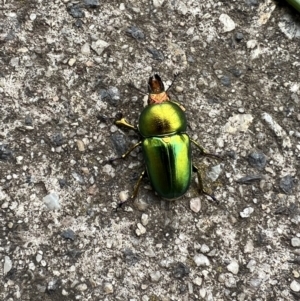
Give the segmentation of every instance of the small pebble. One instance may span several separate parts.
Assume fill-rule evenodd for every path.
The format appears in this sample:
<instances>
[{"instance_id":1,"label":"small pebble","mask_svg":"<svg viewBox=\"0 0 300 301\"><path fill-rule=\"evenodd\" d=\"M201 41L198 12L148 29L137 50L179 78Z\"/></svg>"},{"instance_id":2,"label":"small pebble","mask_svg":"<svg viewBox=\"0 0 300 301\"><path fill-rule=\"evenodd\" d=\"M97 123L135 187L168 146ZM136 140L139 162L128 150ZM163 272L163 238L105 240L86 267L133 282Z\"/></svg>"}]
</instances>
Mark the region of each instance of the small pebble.
<instances>
[{"instance_id":1,"label":"small pebble","mask_svg":"<svg viewBox=\"0 0 300 301\"><path fill-rule=\"evenodd\" d=\"M148 224L149 220L149 216L148 215L143 213L141 218L141 222L143 226L146 226Z\"/></svg>"},{"instance_id":2,"label":"small pebble","mask_svg":"<svg viewBox=\"0 0 300 301\"><path fill-rule=\"evenodd\" d=\"M104 283L103 288L105 293L108 294L112 294L114 290L113 289L113 285L110 283L106 283L108 282Z\"/></svg>"},{"instance_id":3,"label":"small pebble","mask_svg":"<svg viewBox=\"0 0 300 301\"><path fill-rule=\"evenodd\" d=\"M75 58L71 58L68 62L69 66L73 66L75 64L76 60Z\"/></svg>"},{"instance_id":4,"label":"small pebble","mask_svg":"<svg viewBox=\"0 0 300 301\"><path fill-rule=\"evenodd\" d=\"M295 270L292 271L294 277L297 278L299 278L300 276L299 272Z\"/></svg>"},{"instance_id":5,"label":"small pebble","mask_svg":"<svg viewBox=\"0 0 300 301\"><path fill-rule=\"evenodd\" d=\"M219 164L217 165L212 167L208 173L207 174L208 178L212 181L213 181L213 182L217 180L221 173L223 168L224 164Z\"/></svg>"},{"instance_id":6,"label":"small pebble","mask_svg":"<svg viewBox=\"0 0 300 301\"><path fill-rule=\"evenodd\" d=\"M9 229L12 229L14 225L13 222L8 222L7 226L8 226Z\"/></svg>"},{"instance_id":7,"label":"small pebble","mask_svg":"<svg viewBox=\"0 0 300 301\"><path fill-rule=\"evenodd\" d=\"M235 288L237 285L235 278L231 275L230 275L226 278L225 283L225 287L230 288Z\"/></svg>"},{"instance_id":8,"label":"small pebble","mask_svg":"<svg viewBox=\"0 0 300 301\"><path fill-rule=\"evenodd\" d=\"M290 285L291 290L295 292L299 292L300 290L300 283L295 280L294 279Z\"/></svg>"},{"instance_id":9,"label":"small pebble","mask_svg":"<svg viewBox=\"0 0 300 301\"><path fill-rule=\"evenodd\" d=\"M203 300L205 298L206 294L206 289L205 288L201 288L199 292L200 294L200 296Z\"/></svg>"},{"instance_id":10,"label":"small pebble","mask_svg":"<svg viewBox=\"0 0 300 301\"><path fill-rule=\"evenodd\" d=\"M205 244L204 243L201 247L200 251L202 252L200 253L208 253L210 250L209 246L208 246Z\"/></svg>"},{"instance_id":11,"label":"small pebble","mask_svg":"<svg viewBox=\"0 0 300 301\"><path fill-rule=\"evenodd\" d=\"M86 6L89 8L96 8L100 6L99 0L84 0L85 7Z\"/></svg>"},{"instance_id":12,"label":"small pebble","mask_svg":"<svg viewBox=\"0 0 300 301\"><path fill-rule=\"evenodd\" d=\"M146 233L146 228L140 223L137 224L138 229L136 229L136 232L137 236L140 236Z\"/></svg>"},{"instance_id":13,"label":"small pebble","mask_svg":"<svg viewBox=\"0 0 300 301\"><path fill-rule=\"evenodd\" d=\"M190 208L193 212L198 213L200 211L201 207L201 201L199 197L195 197L197 198L192 198L190 201Z\"/></svg>"},{"instance_id":14,"label":"small pebble","mask_svg":"<svg viewBox=\"0 0 300 301\"><path fill-rule=\"evenodd\" d=\"M5 256L4 261L4 268L3 272L5 276L11 269L12 267L12 262L9 256Z\"/></svg>"},{"instance_id":15,"label":"small pebble","mask_svg":"<svg viewBox=\"0 0 300 301\"><path fill-rule=\"evenodd\" d=\"M37 15L33 13L31 13L29 17L31 21L34 21L36 19Z\"/></svg>"},{"instance_id":16,"label":"small pebble","mask_svg":"<svg viewBox=\"0 0 300 301\"><path fill-rule=\"evenodd\" d=\"M76 143L77 143L77 147L80 152L84 152L85 151L85 147L83 141L81 140L77 140Z\"/></svg>"},{"instance_id":17,"label":"small pebble","mask_svg":"<svg viewBox=\"0 0 300 301\"><path fill-rule=\"evenodd\" d=\"M159 281L161 277L161 273L158 271L154 271L156 272L152 272L151 271L150 276L151 281L156 283L159 282Z\"/></svg>"},{"instance_id":18,"label":"small pebble","mask_svg":"<svg viewBox=\"0 0 300 301\"><path fill-rule=\"evenodd\" d=\"M293 237L291 240L291 245L294 247L300 247L300 238L296 237Z\"/></svg>"},{"instance_id":19,"label":"small pebble","mask_svg":"<svg viewBox=\"0 0 300 301\"><path fill-rule=\"evenodd\" d=\"M183 91L183 87L179 86L176 86L175 89L176 92L181 93Z\"/></svg>"},{"instance_id":20,"label":"small pebble","mask_svg":"<svg viewBox=\"0 0 300 301\"><path fill-rule=\"evenodd\" d=\"M153 6L156 8L158 8L162 6L165 0L153 0Z\"/></svg>"},{"instance_id":21,"label":"small pebble","mask_svg":"<svg viewBox=\"0 0 300 301\"><path fill-rule=\"evenodd\" d=\"M59 196L55 193L51 193L47 195L43 198L44 205L45 204L49 210L53 210L60 209Z\"/></svg>"},{"instance_id":22,"label":"small pebble","mask_svg":"<svg viewBox=\"0 0 300 301\"><path fill-rule=\"evenodd\" d=\"M189 275L190 271L190 268L181 262L177 262L177 263L174 267L173 272L173 276L177 279L181 279L186 276ZM161 263L162 266L167 267L168 265L167 261L166 263L163 264Z\"/></svg>"},{"instance_id":23,"label":"small pebble","mask_svg":"<svg viewBox=\"0 0 300 301\"><path fill-rule=\"evenodd\" d=\"M244 38L243 33L239 32L237 32L235 36L236 41L240 42L238 41L240 41Z\"/></svg>"},{"instance_id":24,"label":"small pebble","mask_svg":"<svg viewBox=\"0 0 300 301\"><path fill-rule=\"evenodd\" d=\"M84 55L89 55L90 53L90 47L88 43L85 43L81 48L81 53Z\"/></svg>"},{"instance_id":25,"label":"small pebble","mask_svg":"<svg viewBox=\"0 0 300 301\"><path fill-rule=\"evenodd\" d=\"M76 181L81 184L84 184L84 180L82 176L78 173L74 171L74 172L71 173L71 174Z\"/></svg>"},{"instance_id":26,"label":"small pebble","mask_svg":"<svg viewBox=\"0 0 300 301\"><path fill-rule=\"evenodd\" d=\"M75 238L75 232L73 230L69 229L66 230L61 233L61 236L66 239L74 240Z\"/></svg>"},{"instance_id":27,"label":"small pebble","mask_svg":"<svg viewBox=\"0 0 300 301\"><path fill-rule=\"evenodd\" d=\"M279 185L283 192L287 194L293 193L292 192L295 185L295 182L292 176L290 175L288 175L281 178Z\"/></svg>"},{"instance_id":28,"label":"small pebble","mask_svg":"<svg viewBox=\"0 0 300 301\"><path fill-rule=\"evenodd\" d=\"M129 196L129 195L128 191L121 191L119 194L119 198L121 202L122 203L128 200Z\"/></svg>"},{"instance_id":29,"label":"small pebble","mask_svg":"<svg viewBox=\"0 0 300 301\"><path fill-rule=\"evenodd\" d=\"M210 261L209 261L208 257L202 254L196 254L193 259L194 259L195 264L198 266L208 266L210 265Z\"/></svg>"},{"instance_id":30,"label":"small pebble","mask_svg":"<svg viewBox=\"0 0 300 301\"><path fill-rule=\"evenodd\" d=\"M91 48L96 52L98 56L100 56L106 48L110 46L110 44L105 41L98 39L100 40L98 40L94 42L92 42Z\"/></svg>"},{"instance_id":31,"label":"small pebble","mask_svg":"<svg viewBox=\"0 0 300 301\"><path fill-rule=\"evenodd\" d=\"M85 283L83 283L76 286L77 291L78 290L81 291L86 291L88 287L87 286Z\"/></svg>"},{"instance_id":32,"label":"small pebble","mask_svg":"<svg viewBox=\"0 0 300 301\"><path fill-rule=\"evenodd\" d=\"M229 76L223 75L225 76L222 76L220 80L222 85L227 86L227 87L231 85L231 80Z\"/></svg>"},{"instance_id":33,"label":"small pebble","mask_svg":"<svg viewBox=\"0 0 300 301\"><path fill-rule=\"evenodd\" d=\"M219 18L219 20L223 25L223 32L227 32L231 31L235 29L235 24L233 20L231 19L229 15L225 14L221 14Z\"/></svg>"},{"instance_id":34,"label":"small pebble","mask_svg":"<svg viewBox=\"0 0 300 301\"><path fill-rule=\"evenodd\" d=\"M248 162L254 167L259 168L257 169L262 170L265 166L267 161L266 160L266 156L262 153L257 152L253 152L248 155Z\"/></svg>"},{"instance_id":35,"label":"small pebble","mask_svg":"<svg viewBox=\"0 0 300 301\"><path fill-rule=\"evenodd\" d=\"M193 281L194 284L198 286L201 286L202 282L203 281L201 277L196 277Z\"/></svg>"},{"instance_id":36,"label":"small pebble","mask_svg":"<svg viewBox=\"0 0 300 301\"><path fill-rule=\"evenodd\" d=\"M132 36L134 39L139 40L143 40L145 37L145 35L141 29L135 26L130 26L128 29L127 27L126 34Z\"/></svg>"},{"instance_id":37,"label":"small pebble","mask_svg":"<svg viewBox=\"0 0 300 301\"><path fill-rule=\"evenodd\" d=\"M237 275L239 270L239 266L238 262L234 261L231 262L231 263L227 265L227 270L232 273L236 275L236 273Z\"/></svg>"},{"instance_id":38,"label":"small pebble","mask_svg":"<svg viewBox=\"0 0 300 301\"><path fill-rule=\"evenodd\" d=\"M245 247L244 248L244 252L247 253L252 253L254 249L253 241L252 240L248 240L246 243Z\"/></svg>"},{"instance_id":39,"label":"small pebble","mask_svg":"<svg viewBox=\"0 0 300 301\"><path fill-rule=\"evenodd\" d=\"M254 208L250 207L245 208L241 213L240 211L240 215L242 218L246 218L250 217L250 215L254 212Z\"/></svg>"},{"instance_id":40,"label":"small pebble","mask_svg":"<svg viewBox=\"0 0 300 301\"><path fill-rule=\"evenodd\" d=\"M36 257L36 261L39 262L42 260L42 255L41 254L37 254Z\"/></svg>"}]
</instances>

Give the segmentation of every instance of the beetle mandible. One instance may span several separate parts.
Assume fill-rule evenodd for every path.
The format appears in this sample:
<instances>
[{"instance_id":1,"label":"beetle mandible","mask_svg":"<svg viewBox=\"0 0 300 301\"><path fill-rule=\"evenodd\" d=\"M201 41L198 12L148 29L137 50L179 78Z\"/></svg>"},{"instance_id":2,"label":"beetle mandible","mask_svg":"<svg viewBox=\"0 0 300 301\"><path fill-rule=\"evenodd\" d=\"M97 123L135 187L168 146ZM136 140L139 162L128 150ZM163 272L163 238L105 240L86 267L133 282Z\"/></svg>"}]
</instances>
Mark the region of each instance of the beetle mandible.
<instances>
[{"instance_id":1,"label":"beetle mandible","mask_svg":"<svg viewBox=\"0 0 300 301\"><path fill-rule=\"evenodd\" d=\"M171 200L176 199L184 195L187 191L190 185L192 171L197 172L199 192L209 196L216 201L215 197L211 195L204 190L203 184L200 172L196 166L192 163L191 152L191 143L195 145L200 151L201 155L211 157L220 158L218 155L207 153L202 146L188 136L186 132L187 126L187 122L184 108L179 103L172 101L169 97L159 74L155 74L149 78L148 85L148 104L142 111L139 117L138 127L132 126L123 118L115 122L117 126L124 126L136 131L141 135L142 139L119 158L125 159L136 147L141 146L146 168L141 174L136 184L132 195L129 200L134 199L137 195L142 178L147 174L153 188L161 198ZM176 74L170 88L171 87L177 75Z\"/></svg>"}]
</instances>

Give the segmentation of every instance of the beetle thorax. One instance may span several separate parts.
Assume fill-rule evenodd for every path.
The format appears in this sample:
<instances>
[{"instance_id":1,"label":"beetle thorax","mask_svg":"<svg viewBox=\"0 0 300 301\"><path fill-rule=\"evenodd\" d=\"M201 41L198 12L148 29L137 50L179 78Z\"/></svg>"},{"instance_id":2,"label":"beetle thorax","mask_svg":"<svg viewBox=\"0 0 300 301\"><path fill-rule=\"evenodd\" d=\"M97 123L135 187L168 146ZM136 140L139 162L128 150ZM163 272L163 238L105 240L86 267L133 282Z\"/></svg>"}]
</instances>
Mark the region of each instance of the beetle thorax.
<instances>
[{"instance_id":1,"label":"beetle thorax","mask_svg":"<svg viewBox=\"0 0 300 301\"><path fill-rule=\"evenodd\" d=\"M157 104L167 101L169 101L169 97L165 91L164 92L158 93L150 93L148 99L148 103L149 105L153 104Z\"/></svg>"},{"instance_id":2,"label":"beetle thorax","mask_svg":"<svg viewBox=\"0 0 300 301\"><path fill-rule=\"evenodd\" d=\"M159 104L155 103L147 106L142 112L139 119L139 130L140 134L144 137L149 137L170 135L176 133L182 133L186 131L186 118L184 113L180 107L175 103L171 101L165 101Z\"/></svg>"}]
</instances>

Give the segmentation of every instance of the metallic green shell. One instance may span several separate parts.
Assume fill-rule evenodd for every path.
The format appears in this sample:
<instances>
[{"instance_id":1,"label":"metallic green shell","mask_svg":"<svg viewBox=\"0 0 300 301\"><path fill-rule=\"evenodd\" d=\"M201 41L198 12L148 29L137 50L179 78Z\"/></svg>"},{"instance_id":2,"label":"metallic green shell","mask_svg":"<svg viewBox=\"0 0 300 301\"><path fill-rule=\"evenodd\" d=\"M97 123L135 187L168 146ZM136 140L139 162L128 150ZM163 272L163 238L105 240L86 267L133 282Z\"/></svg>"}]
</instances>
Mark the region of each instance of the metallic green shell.
<instances>
[{"instance_id":1,"label":"metallic green shell","mask_svg":"<svg viewBox=\"0 0 300 301\"><path fill-rule=\"evenodd\" d=\"M290 4L296 9L300 12L300 0L288 0L286 1Z\"/></svg>"},{"instance_id":2,"label":"metallic green shell","mask_svg":"<svg viewBox=\"0 0 300 301\"><path fill-rule=\"evenodd\" d=\"M180 133L186 131L187 123L184 111L180 107L179 105L171 101L167 101L159 104L152 104L147 106L141 113L139 120L139 130L140 134L144 137L163 136L168 135L174 133Z\"/></svg>"},{"instance_id":3,"label":"metallic green shell","mask_svg":"<svg viewBox=\"0 0 300 301\"><path fill-rule=\"evenodd\" d=\"M190 140L188 134L176 134L170 136L145 138L142 143L142 148L146 165L147 173L153 188L161 197L168 199L175 199L185 194L189 187L191 180L192 165L191 158Z\"/></svg>"}]
</instances>

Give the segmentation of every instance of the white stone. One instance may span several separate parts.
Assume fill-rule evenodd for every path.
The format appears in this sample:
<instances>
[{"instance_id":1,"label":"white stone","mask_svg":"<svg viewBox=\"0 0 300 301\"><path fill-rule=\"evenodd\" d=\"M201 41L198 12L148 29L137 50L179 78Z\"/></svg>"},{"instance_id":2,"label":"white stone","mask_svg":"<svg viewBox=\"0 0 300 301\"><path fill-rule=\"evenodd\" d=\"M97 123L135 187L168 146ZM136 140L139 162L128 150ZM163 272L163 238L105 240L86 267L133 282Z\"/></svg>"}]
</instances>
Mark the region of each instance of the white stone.
<instances>
[{"instance_id":1,"label":"white stone","mask_svg":"<svg viewBox=\"0 0 300 301\"><path fill-rule=\"evenodd\" d=\"M250 49L254 49L257 45L257 40L248 40L246 44L247 48Z\"/></svg>"},{"instance_id":2,"label":"white stone","mask_svg":"<svg viewBox=\"0 0 300 301\"><path fill-rule=\"evenodd\" d=\"M232 273L236 275L237 274L238 274L239 269L239 265L237 261L232 261L231 263L227 265L227 270Z\"/></svg>"},{"instance_id":3,"label":"white stone","mask_svg":"<svg viewBox=\"0 0 300 301\"><path fill-rule=\"evenodd\" d=\"M190 201L190 208L193 212L198 213L201 209L201 201L199 197L195 197L197 198L192 198Z\"/></svg>"},{"instance_id":4,"label":"white stone","mask_svg":"<svg viewBox=\"0 0 300 301\"><path fill-rule=\"evenodd\" d=\"M108 175L110 175L113 179L115 176L115 169L110 165L112 164L105 164L107 165L103 166L102 171Z\"/></svg>"},{"instance_id":5,"label":"white stone","mask_svg":"<svg viewBox=\"0 0 300 301\"><path fill-rule=\"evenodd\" d=\"M103 288L105 293L108 294L112 294L114 290L113 289L113 285L110 283L104 283Z\"/></svg>"},{"instance_id":6,"label":"white stone","mask_svg":"<svg viewBox=\"0 0 300 301\"><path fill-rule=\"evenodd\" d=\"M100 40L98 40L94 42L92 42L91 48L96 52L99 57L102 53L110 44L104 41L99 39Z\"/></svg>"},{"instance_id":7,"label":"white stone","mask_svg":"<svg viewBox=\"0 0 300 301\"><path fill-rule=\"evenodd\" d=\"M34 271L35 269L35 264L32 262L31 261L28 265L29 269Z\"/></svg>"},{"instance_id":8,"label":"white stone","mask_svg":"<svg viewBox=\"0 0 300 301\"><path fill-rule=\"evenodd\" d=\"M219 18L219 20L223 25L223 32L229 32L235 29L235 24L233 20L226 14L221 14Z\"/></svg>"},{"instance_id":9,"label":"white stone","mask_svg":"<svg viewBox=\"0 0 300 301\"><path fill-rule=\"evenodd\" d=\"M243 218L247 218L254 212L254 208L250 207L245 208L241 213L240 211L240 216Z\"/></svg>"},{"instance_id":10,"label":"white stone","mask_svg":"<svg viewBox=\"0 0 300 301\"><path fill-rule=\"evenodd\" d=\"M244 252L247 253L252 253L254 249L253 241L252 240L248 240L246 243L245 247L244 248Z\"/></svg>"},{"instance_id":11,"label":"white stone","mask_svg":"<svg viewBox=\"0 0 300 301\"><path fill-rule=\"evenodd\" d=\"M4 263L4 269L3 271L5 276L11 269L12 267L12 262L10 258L11 257L5 256Z\"/></svg>"},{"instance_id":12,"label":"white stone","mask_svg":"<svg viewBox=\"0 0 300 301\"><path fill-rule=\"evenodd\" d=\"M161 277L161 273L158 271L154 271L156 272L151 272L150 275L151 281L154 282L159 282L159 281Z\"/></svg>"},{"instance_id":13,"label":"white stone","mask_svg":"<svg viewBox=\"0 0 300 301\"><path fill-rule=\"evenodd\" d=\"M205 244L204 243L201 247L200 251L202 252L200 253L208 253L210 250L209 246L208 246Z\"/></svg>"},{"instance_id":14,"label":"white stone","mask_svg":"<svg viewBox=\"0 0 300 301\"><path fill-rule=\"evenodd\" d=\"M85 150L85 146L82 140L77 140L76 142L78 150L81 152L84 152Z\"/></svg>"},{"instance_id":15,"label":"white stone","mask_svg":"<svg viewBox=\"0 0 300 301\"><path fill-rule=\"evenodd\" d=\"M294 247L300 247L300 238L296 237L293 237L291 240L291 245Z\"/></svg>"},{"instance_id":16,"label":"white stone","mask_svg":"<svg viewBox=\"0 0 300 301\"><path fill-rule=\"evenodd\" d=\"M87 285L84 283L80 284L75 288L80 291L84 291L87 290L88 286L87 288Z\"/></svg>"},{"instance_id":17,"label":"white stone","mask_svg":"<svg viewBox=\"0 0 300 301\"><path fill-rule=\"evenodd\" d=\"M41 254L37 254L36 257L36 261L39 262L42 260L42 255Z\"/></svg>"},{"instance_id":18,"label":"white stone","mask_svg":"<svg viewBox=\"0 0 300 301\"><path fill-rule=\"evenodd\" d=\"M206 294L206 289L205 288L201 288L199 292L200 294L200 296L203 300L205 298Z\"/></svg>"},{"instance_id":19,"label":"white stone","mask_svg":"<svg viewBox=\"0 0 300 301\"><path fill-rule=\"evenodd\" d=\"M193 279L193 283L198 286L201 286L202 282L202 278L200 277L195 277L197 278Z\"/></svg>"},{"instance_id":20,"label":"white stone","mask_svg":"<svg viewBox=\"0 0 300 301\"><path fill-rule=\"evenodd\" d=\"M29 17L31 21L34 21L36 19L37 15L33 13L32 14L31 13Z\"/></svg>"},{"instance_id":21,"label":"white stone","mask_svg":"<svg viewBox=\"0 0 300 301\"><path fill-rule=\"evenodd\" d=\"M213 182L217 180L222 171L224 164L220 164L213 166L207 174L208 178L212 181L213 181Z\"/></svg>"},{"instance_id":22,"label":"white stone","mask_svg":"<svg viewBox=\"0 0 300 301\"><path fill-rule=\"evenodd\" d=\"M122 203L126 201L128 201L126 200L130 197L129 196L128 190L124 191L121 191L119 194L119 198L121 202Z\"/></svg>"},{"instance_id":23,"label":"white stone","mask_svg":"<svg viewBox=\"0 0 300 301\"><path fill-rule=\"evenodd\" d=\"M60 209L59 196L55 193L51 193L47 195L43 198L44 205L45 204L49 210L53 210Z\"/></svg>"},{"instance_id":24,"label":"white stone","mask_svg":"<svg viewBox=\"0 0 300 301\"><path fill-rule=\"evenodd\" d=\"M162 6L164 2L164 0L153 0L153 6L157 8L158 8Z\"/></svg>"},{"instance_id":25,"label":"white stone","mask_svg":"<svg viewBox=\"0 0 300 301\"><path fill-rule=\"evenodd\" d=\"M73 66L75 64L76 60L75 58L71 58L68 62L69 66Z\"/></svg>"},{"instance_id":26,"label":"white stone","mask_svg":"<svg viewBox=\"0 0 300 301\"><path fill-rule=\"evenodd\" d=\"M208 266L210 265L210 261L209 261L208 257L202 254L196 254L193 259L194 259L195 264L198 266Z\"/></svg>"},{"instance_id":27,"label":"white stone","mask_svg":"<svg viewBox=\"0 0 300 301\"><path fill-rule=\"evenodd\" d=\"M90 53L90 45L87 43L85 43L81 48L81 53L84 55L89 55Z\"/></svg>"},{"instance_id":28,"label":"white stone","mask_svg":"<svg viewBox=\"0 0 300 301\"><path fill-rule=\"evenodd\" d=\"M140 236L146 233L146 228L140 223L137 224L138 229L136 229L136 232L137 236Z\"/></svg>"},{"instance_id":29,"label":"white stone","mask_svg":"<svg viewBox=\"0 0 300 301\"><path fill-rule=\"evenodd\" d=\"M295 279L290 285L291 290L295 292L299 292L300 290L300 286L299 281L298 283Z\"/></svg>"},{"instance_id":30,"label":"white stone","mask_svg":"<svg viewBox=\"0 0 300 301\"><path fill-rule=\"evenodd\" d=\"M149 216L147 214L143 213L141 218L141 222L143 226L146 226L148 224L149 220Z\"/></svg>"},{"instance_id":31,"label":"white stone","mask_svg":"<svg viewBox=\"0 0 300 301\"><path fill-rule=\"evenodd\" d=\"M224 127L224 131L230 134L234 134L238 132L246 132L248 129L253 120L253 116L250 114L236 114L228 119L228 122L226 123Z\"/></svg>"}]
</instances>

